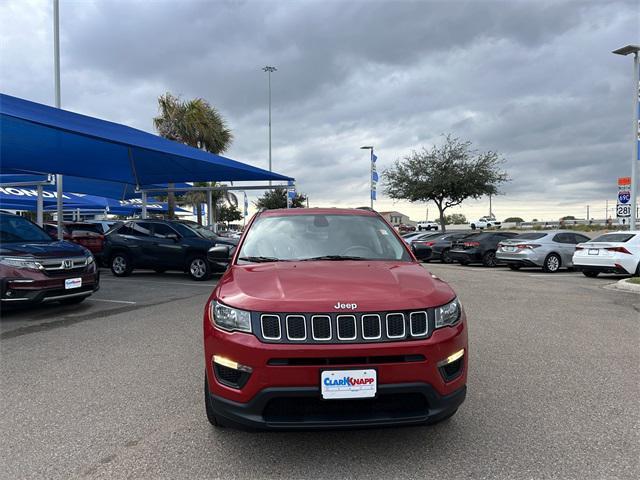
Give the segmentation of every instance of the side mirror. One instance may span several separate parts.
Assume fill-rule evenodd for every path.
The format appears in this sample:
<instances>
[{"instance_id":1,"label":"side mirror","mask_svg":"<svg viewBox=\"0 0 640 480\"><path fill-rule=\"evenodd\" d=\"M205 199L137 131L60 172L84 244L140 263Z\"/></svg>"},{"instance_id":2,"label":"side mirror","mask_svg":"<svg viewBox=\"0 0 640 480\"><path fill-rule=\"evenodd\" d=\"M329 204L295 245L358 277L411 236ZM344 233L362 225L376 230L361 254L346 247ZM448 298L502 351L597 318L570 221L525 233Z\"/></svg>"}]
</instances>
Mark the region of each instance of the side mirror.
<instances>
[{"instance_id":1,"label":"side mirror","mask_svg":"<svg viewBox=\"0 0 640 480\"><path fill-rule=\"evenodd\" d=\"M424 244L414 242L411 246L412 251L415 256L418 260L422 260L422 261L430 259L432 255L432 248Z\"/></svg>"},{"instance_id":2,"label":"side mirror","mask_svg":"<svg viewBox=\"0 0 640 480\"><path fill-rule=\"evenodd\" d=\"M222 245L216 246L210 248L207 253L207 258L210 262L215 263L224 262L228 262L231 256L231 248L227 245Z\"/></svg>"},{"instance_id":3,"label":"side mirror","mask_svg":"<svg viewBox=\"0 0 640 480\"><path fill-rule=\"evenodd\" d=\"M175 242L177 242L179 238L180 237L176 234L174 233L166 235L168 236L165 237L172 240Z\"/></svg>"}]
</instances>

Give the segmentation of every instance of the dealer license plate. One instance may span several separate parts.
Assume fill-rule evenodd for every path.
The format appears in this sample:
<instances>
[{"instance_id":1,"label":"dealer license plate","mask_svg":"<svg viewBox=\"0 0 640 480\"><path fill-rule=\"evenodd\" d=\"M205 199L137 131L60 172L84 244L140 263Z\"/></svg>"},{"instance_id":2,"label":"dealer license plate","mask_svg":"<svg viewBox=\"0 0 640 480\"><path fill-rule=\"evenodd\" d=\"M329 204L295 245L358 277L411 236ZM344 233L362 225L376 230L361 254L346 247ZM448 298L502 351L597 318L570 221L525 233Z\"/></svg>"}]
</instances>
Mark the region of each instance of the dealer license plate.
<instances>
[{"instance_id":1,"label":"dealer license plate","mask_svg":"<svg viewBox=\"0 0 640 480\"><path fill-rule=\"evenodd\" d=\"M591 255L599 255L599 249L588 249L588 254Z\"/></svg>"},{"instance_id":2,"label":"dealer license plate","mask_svg":"<svg viewBox=\"0 0 640 480\"><path fill-rule=\"evenodd\" d=\"M82 285L82 278L73 278L69 279L65 279L65 289L71 289L80 288Z\"/></svg>"},{"instance_id":3,"label":"dealer license plate","mask_svg":"<svg viewBox=\"0 0 640 480\"><path fill-rule=\"evenodd\" d=\"M508 252L512 252L516 250L517 249L513 246L503 246L503 251Z\"/></svg>"},{"instance_id":4,"label":"dealer license plate","mask_svg":"<svg viewBox=\"0 0 640 480\"><path fill-rule=\"evenodd\" d=\"M321 393L323 399L374 398L377 391L377 373L375 369L365 369L363 370L325 370L321 372Z\"/></svg>"}]
</instances>

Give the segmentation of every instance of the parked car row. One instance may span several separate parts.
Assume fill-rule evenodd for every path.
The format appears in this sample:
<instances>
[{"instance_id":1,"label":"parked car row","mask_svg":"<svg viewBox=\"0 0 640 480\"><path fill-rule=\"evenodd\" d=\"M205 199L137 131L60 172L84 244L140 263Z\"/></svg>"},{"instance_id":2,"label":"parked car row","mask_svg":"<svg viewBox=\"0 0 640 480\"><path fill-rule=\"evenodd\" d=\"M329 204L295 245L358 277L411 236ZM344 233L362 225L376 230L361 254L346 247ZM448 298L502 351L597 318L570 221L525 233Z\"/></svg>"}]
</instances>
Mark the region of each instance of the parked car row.
<instances>
[{"instance_id":1,"label":"parked car row","mask_svg":"<svg viewBox=\"0 0 640 480\"><path fill-rule=\"evenodd\" d=\"M445 263L457 262L463 265L476 264L492 267L502 264L513 270L518 270L525 267L537 267L548 273L554 273L563 268L579 270L589 277L594 277L601 273L614 273L640 275L640 231L606 233L594 239L581 233L565 230L550 231L521 233L504 231L480 232L462 232L432 233L416 232L402 236L404 241L410 245L420 245L432 248L431 260L439 260Z\"/></svg>"},{"instance_id":2,"label":"parked car row","mask_svg":"<svg viewBox=\"0 0 640 480\"><path fill-rule=\"evenodd\" d=\"M4 308L9 305L21 305L45 302L76 303L81 302L99 288L99 270L100 262L109 267L115 276L127 276L136 268L146 268L161 272L169 270L185 271L195 280L205 280L215 271L222 271L227 267L228 259L212 261L206 257L212 247L224 245L232 252L239 239L220 236L198 225L180 221L146 220L134 220L126 222L112 222L102 225L96 222L64 222L63 227L63 240L57 239L57 225L49 223L41 228L26 218L6 212L0 212L0 304Z\"/></svg>"}]
</instances>

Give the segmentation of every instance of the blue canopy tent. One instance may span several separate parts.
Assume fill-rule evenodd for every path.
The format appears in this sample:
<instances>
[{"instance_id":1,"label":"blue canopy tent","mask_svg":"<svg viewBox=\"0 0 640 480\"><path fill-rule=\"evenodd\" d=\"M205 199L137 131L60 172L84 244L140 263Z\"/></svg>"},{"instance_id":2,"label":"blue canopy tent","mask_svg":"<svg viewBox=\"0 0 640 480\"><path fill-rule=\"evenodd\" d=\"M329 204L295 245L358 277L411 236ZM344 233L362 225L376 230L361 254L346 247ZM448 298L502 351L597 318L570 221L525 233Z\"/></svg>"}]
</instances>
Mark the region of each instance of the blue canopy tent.
<instances>
[{"instance_id":1,"label":"blue canopy tent","mask_svg":"<svg viewBox=\"0 0 640 480\"><path fill-rule=\"evenodd\" d=\"M141 198L141 193L136 190L135 185L71 176L64 176L64 186L66 191L71 192L100 196L114 199L123 200L137 198ZM49 176L40 174L0 174L0 186L34 186L40 183L46 183ZM55 184L43 185L43 191L56 192ZM184 183L176 183L175 188L190 188L191 185ZM150 186L150 188L167 188L167 184Z\"/></svg>"},{"instance_id":2,"label":"blue canopy tent","mask_svg":"<svg viewBox=\"0 0 640 480\"><path fill-rule=\"evenodd\" d=\"M291 178L213 154L142 131L123 125L32 102L0 93L0 157L2 161L0 173L54 173L130 184L138 187L166 183L200 181L266 181L271 180L289 182Z\"/></svg>"},{"instance_id":3,"label":"blue canopy tent","mask_svg":"<svg viewBox=\"0 0 640 480\"><path fill-rule=\"evenodd\" d=\"M141 189L149 185L196 181L277 181L288 182L294 179L178 143L137 129L33 102L0 93L0 173L59 174L129 184Z\"/></svg>"},{"instance_id":4,"label":"blue canopy tent","mask_svg":"<svg viewBox=\"0 0 640 480\"><path fill-rule=\"evenodd\" d=\"M65 192L63 196L63 210L66 211L97 212L128 216L140 214L142 210L142 205L140 201L132 200L117 200L99 196L77 194ZM26 211L37 211L37 193L34 189L18 187L0 187L0 209ZM43 195L44 210L50 211L56 209L56 196L53 192L45 191ZM169 210L166 202L154 202L146 206L150 212L165 213ZM177 207L175 212L184 213L191 213L188 211Z\"/></svg>"}]
</instances>

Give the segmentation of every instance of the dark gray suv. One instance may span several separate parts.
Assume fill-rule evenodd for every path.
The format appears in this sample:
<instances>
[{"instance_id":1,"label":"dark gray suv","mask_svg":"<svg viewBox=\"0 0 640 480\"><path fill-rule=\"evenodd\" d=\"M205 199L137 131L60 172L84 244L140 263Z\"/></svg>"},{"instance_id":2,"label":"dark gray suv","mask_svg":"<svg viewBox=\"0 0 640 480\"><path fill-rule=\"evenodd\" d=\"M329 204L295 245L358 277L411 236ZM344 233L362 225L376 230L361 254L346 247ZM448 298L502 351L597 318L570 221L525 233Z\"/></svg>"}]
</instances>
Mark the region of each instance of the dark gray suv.
<instances>
[{"instance_id":1,"label":"dark gray suv","mask_svg":"<svg viewBox=\"0 0 640 480\"><path fill-rule=\"evenodd\" d=\"M195 230L177 221L151 220L136 220L127 222L119 227L112 230L106 235L103 256L115 276L129 276L134 268L152 269L159 273L169 270L185 271L195 280L205 280L209 278L213 270L220 268L207 260L207 252L211 247L215 246L215 242L202 236Z\"/></svg>"}]
</instances>

